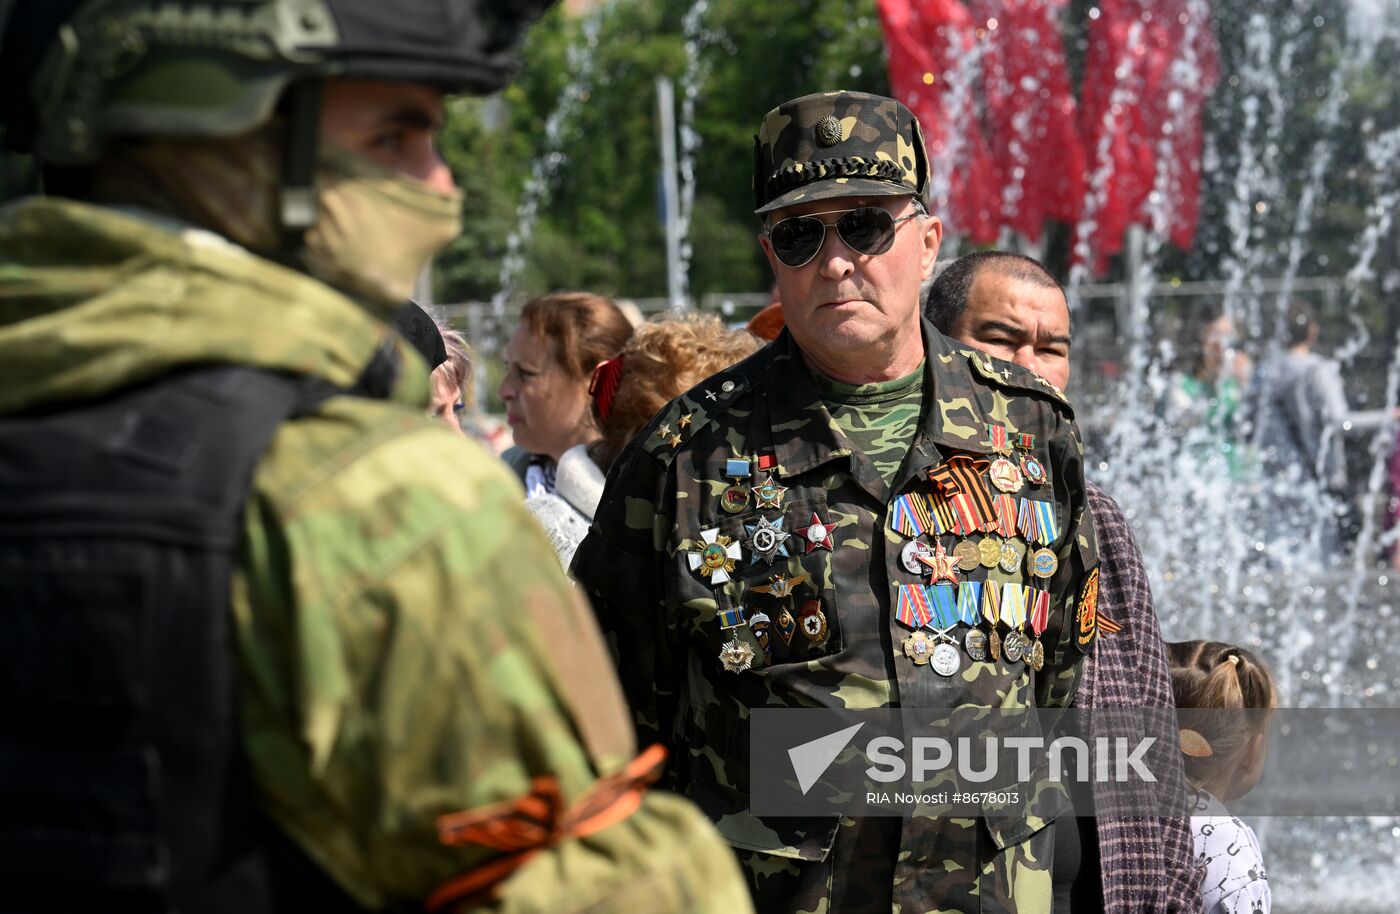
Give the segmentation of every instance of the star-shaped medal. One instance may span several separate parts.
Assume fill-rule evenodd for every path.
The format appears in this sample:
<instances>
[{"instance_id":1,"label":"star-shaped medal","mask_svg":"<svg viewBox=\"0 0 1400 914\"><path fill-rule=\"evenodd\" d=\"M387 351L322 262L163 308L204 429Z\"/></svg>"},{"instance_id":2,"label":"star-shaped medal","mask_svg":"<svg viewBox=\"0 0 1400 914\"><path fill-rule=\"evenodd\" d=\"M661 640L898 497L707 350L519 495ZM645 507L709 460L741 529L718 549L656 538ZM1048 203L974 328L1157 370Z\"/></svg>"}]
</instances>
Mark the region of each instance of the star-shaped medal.
<instances>
[{"instance_id":1,"label":"star-shaped medal","mask_svg":"<svg viewBox=\"0 0 1400 914\"><path fill-rule=\"evenodd\" d=\"M781 600L792 594L798 585L808 580L808 575L804 573L790 577L780 574L772 576L769 584L752 587L754 592L767 594Z\"/></svg>"},{"instance_id":2,"label":"star-shaped medal","mask_svg":"<svg viewBox=\"0 0 1400 914\"><path fill-rule=\"evenodd\" d=\"M915 559L925 565L932 573L932 579L931 583L936 584L945 581L957 584L958 580L955 568L958 561L948 554L941 541L936 541L933 553L919 553Z\"/></svg>"},{"instance_id":3,"label":"star-shaped medal","mask_svg":"<svg viewBox=\"0 0 1400 914\"><path fill-rule=\"evenodd\" d=\"M742 552L740 544L725 536L719 535L719 527L701 532L703 542L698 549L693 549L687 557L690 570L698 572L702 578L708 579L711 584L721 584L728 581Z\"/></svg>"},{"instance_id":4,"label":"star-shaped medal","mask_svg":"<svg viewBox=\"0 0 1400 914\"><path fill-rule=\"evenodd\" d=\"M682 439L680 435L676 434L671 437L669 442L671 447L676 448L682 443Z\"/></svg>"},{"instance_id":5,"label":"star-shaped medal","mask_svg":"<svg viewBox=\"0 0 1400 914\"><path fill-rule=\"evenodd\" d=\"M804 554L809 554L816 549L821 548L832 550L832 534L837 525L835 523L827 524L823 523L816 512L814 512L809 526L797 529L796 533L807 541L807 546Z\"/></svg>"},{"instance_id":6,"label":"star-shaped medal","mask_svg":"<svg viewBox=\"0 0 1400 914\"><path fill-rule=\"evenodd\" d=\"M761 518L757 524L746 524L745 529L749 539L749 545L752 551L750 564L756 564L760 559L771 564L775 557L790 557L784 542L792 535L783 529L784 517L773 521Z\"/></svg>"},{"instance_id":7,"label":"star-shaped medal","mask_svg":"<svg viewBox=\"0 0 1400 914\"><path fill-rule=\"evenodd\" d=\"M680 417L677 423L678 429L684 429L690 426L692 419L692 414L687 413Z\"/></svg>"},{"instance_id":8,"label":"star-shaped medal","mask_svg":"<svg viewBox=\"0 0 1400 914\"><path fill-rule=\"evenodd\" d=\"M752 647L746 642L738 640L737 636L723 646L719 656L725 670L736 673L745 671L750 668L755 657L755 653Z\"/></svg>"},{"instance_id":9,"label":"star-shaped medal","mask_svg":"<svg viewBox=\"0 0 1400 914\"><path fill-rule=\"evenodd\" d=\"M657 437L663 439L669 437L672 433L669 424L663 424L657 431Z\"/></svg>"},{"instance_id":10,"label":"star-shaped medal","mask_svg":"<svg viewBox=\"0 0 1400 914\"><path fill-rule=\"evenodd\" d=\"M783 498L788 489L779 485L770 475L759 485L752 488L756 501L756 507L761 508L781 509Z\"/></svg>"}]
</instances>

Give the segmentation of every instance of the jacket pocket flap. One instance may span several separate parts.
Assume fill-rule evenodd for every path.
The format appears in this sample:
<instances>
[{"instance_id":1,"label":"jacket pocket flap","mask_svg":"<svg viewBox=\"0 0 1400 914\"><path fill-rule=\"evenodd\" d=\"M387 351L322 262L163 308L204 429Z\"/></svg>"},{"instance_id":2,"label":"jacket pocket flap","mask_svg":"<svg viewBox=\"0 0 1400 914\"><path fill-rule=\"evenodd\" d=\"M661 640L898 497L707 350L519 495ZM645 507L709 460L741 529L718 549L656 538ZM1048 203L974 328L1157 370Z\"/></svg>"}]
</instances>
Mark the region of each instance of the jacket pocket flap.
<instances>
[{"instance_id":1,"label":"jacket pocket flap","mask_svg":"<svg viewBox=\"0 0 1400 914\"><path fill-rule=\"evenodd\" d=\"M721 836L733 847L802 861L824 861L830 853L839 823L839 817L757 817L748 810L747 798L739 792L707 780L695 779L687 786L686 794L714 823Z\"/></svg>"}]
</instances>

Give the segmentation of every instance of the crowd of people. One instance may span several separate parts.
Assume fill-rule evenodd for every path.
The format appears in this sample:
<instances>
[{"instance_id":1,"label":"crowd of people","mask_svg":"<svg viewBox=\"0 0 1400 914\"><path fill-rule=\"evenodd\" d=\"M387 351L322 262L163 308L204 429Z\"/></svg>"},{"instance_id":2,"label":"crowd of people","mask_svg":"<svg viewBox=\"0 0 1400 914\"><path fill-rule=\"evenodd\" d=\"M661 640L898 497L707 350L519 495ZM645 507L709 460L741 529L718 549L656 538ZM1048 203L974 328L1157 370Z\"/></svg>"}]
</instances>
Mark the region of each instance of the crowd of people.
<instances>
[{"instance_id":1,"label":"crowd of people","mask_svg":"<svg viewBox=\"0 0 1400 914\"><path fill-rule=\"evenodd\" d=\"M1271 893L1259 841L1226 807L1259 782L1277 690L1263 657L1210 639L1163 643L1141 553L1117 501L1094 483L1069 394L1073 331L1056 276L1032 258L994 250L967 255L937 271L943 224L929 208L929 166L919 121L897 100L840 90L784 101L758 125L752 191L776 300L745 330L699 313L635 321L613 300L588 292L556 292L526 303L507 346L500 394L516 445L501 460L460 434L477 378L469 340L404 301L426 260L455 234L462 201L434 144L448 92L491 93L507 82L518 37L543 3L329 0L294 17L209 18L198 2L169 10L154 30L136 3L0 4L0 83L28 87L0 108L7 142L40 157L48 191L0 210L0 604L10 624L1 652L0 899L31 911L485 910L519 912L1240 912L1268 914ZM1021 710L1209 709L1259 714L1189 718L1153 761L1190 784L1190 803L1175 815L763 816L751 809L754 709L896 708ZM1327 482L1340 470L1325 432L1346 407L1335 372L1311 353L1317 323L1298 310L1281 357L1263 373L1280 422L1259 431L1271 452ZM1182 396L1235 411L1249 382L1217 320ZM121 68L100 55L111 35L132 35Z\"/></svg>"}]
</instances>

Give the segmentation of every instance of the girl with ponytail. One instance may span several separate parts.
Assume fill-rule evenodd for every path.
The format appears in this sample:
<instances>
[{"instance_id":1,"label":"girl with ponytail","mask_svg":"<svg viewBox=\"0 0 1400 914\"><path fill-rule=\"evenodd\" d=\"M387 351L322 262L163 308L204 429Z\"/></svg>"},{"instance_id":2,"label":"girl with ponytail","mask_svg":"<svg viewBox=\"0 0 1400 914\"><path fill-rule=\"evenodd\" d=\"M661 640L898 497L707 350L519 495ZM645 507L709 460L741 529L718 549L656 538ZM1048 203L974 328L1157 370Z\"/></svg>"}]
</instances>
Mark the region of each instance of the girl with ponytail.
<instances>
[{"instance_id":1,"label":"girl with ponytail","mask_svg":"<svg viewBox=\"0 0 1400 914\"><path fill-rule=\"evenodd\" d=\"M1276 705L1276 684L1267 666L1250 650L1220 642L1198 640L1166 644L1187 778L1195 790L1191 822L1197 862L1202 869L1202 895L1205 914L1270 914L1271 895L1257 837L1251 827L1229 814L1224 804L1247 794L1259 781L1266 755L1270 712Z\"/></svg>"}]
</instances>

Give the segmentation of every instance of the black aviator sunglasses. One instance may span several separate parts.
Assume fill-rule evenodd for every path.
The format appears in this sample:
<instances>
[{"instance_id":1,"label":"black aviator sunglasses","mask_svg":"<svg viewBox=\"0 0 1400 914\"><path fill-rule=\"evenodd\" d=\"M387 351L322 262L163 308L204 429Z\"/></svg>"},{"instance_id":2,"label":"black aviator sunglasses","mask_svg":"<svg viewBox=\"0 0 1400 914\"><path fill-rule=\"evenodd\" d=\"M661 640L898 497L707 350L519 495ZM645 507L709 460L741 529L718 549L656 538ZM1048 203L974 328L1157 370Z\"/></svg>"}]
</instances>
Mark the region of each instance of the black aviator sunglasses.
<instances>
[{"instance_id":1,"label":"black aviator sunglasses","mask_svg":"<svg viewBox=\"0 0 1400 914\"><path fill-rule=\"evenodd\" d=\"M864 206L851 209L826 211L785 218L765 230L776 257L788 267L800 267L811 261L823 245L828 223L815 217L840 213L834 224L837 234L848 247L859 254L872 256L885 253L892 247L898 225L923 213L917 206L914 213L897 218L881 207Z\"/></svg>"}]
</instances>

